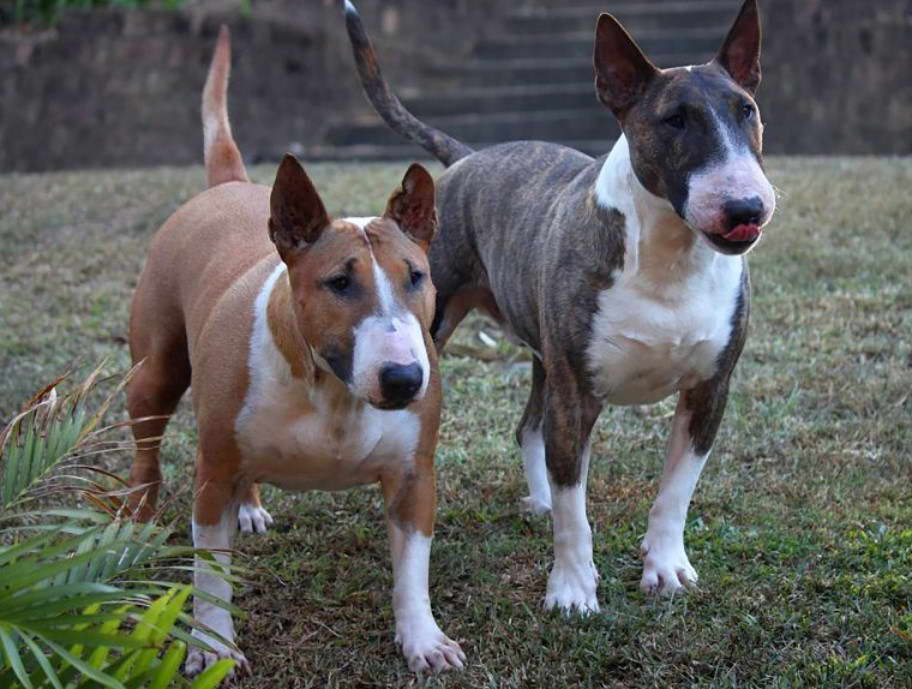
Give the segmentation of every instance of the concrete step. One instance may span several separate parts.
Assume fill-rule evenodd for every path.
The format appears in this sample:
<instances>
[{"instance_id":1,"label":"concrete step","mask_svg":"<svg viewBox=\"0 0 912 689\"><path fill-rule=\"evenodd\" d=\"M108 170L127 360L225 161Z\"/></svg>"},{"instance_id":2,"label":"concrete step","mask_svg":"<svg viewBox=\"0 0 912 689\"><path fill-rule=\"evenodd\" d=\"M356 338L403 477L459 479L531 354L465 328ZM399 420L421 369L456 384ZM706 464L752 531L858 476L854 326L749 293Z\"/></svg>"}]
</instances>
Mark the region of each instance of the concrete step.
<instances>
[{"instance_id":1,"label":"concrete step","mask_svg":"<svg viewBox=\"0 0 912 689\"><path fill-rule=\"evenodd\" d=\"M325 145L308 147L302 153L303 157L310 161L328 160L333 161L388 161L395 160L408 161L421 160L425 161L433 159L429 154L417 145L407 143L403 144L400 138L399 142L381 145L365 144L346 146L335 146ZM598 157L607 153L614 143L615 139L596 139L594 140L565 140L554 142L583 152L593 157ZM488 147L492 143L477 142L467 144L476 150Z\"/></svg>"},{"instance_id":2,"label":"concrete step","mask_svg":"<svg viewBox=\"0 0 912 689\"><path fill-rule=\"evenodd\" d=\"M618 3L606 3L600 6L589 3L583 6L567 6L544 8L525 8L510 15L506 20L506 31L516 34L546 34L594 31L598 15L602 12L609 12L619 19L636 39L639 32L655 28L696 28L705 26L728 25L737 14L739 3L733 0L669 0L668 2Z\"/></svg>"},{"instance_id":3,"label":"concrete step","mask_svg":"<svg viewBox=\"0 0 912 689\"><path fill-rule=\"evenodd\" d=\"M545 36L508 35L482 41L476 48L473 55L480 59L574 58L592 58L594 38L592 30L583 32L549 34ZM704 61L712 57L726 35L727 25L690 28L668 28L644 30L636 33L637 44L648 54L678 54L689 53L705 55Z\"/></svg>"},{"instance_id":4,"label":"concrete step","mask_svg":"<svg viewBox=\"0 0 912 689\"><path fill-rule=\"evenodd\" d=\"M591 108L597 105L594 85L591 79L583 82L565 85L523 85L473 88L469 89L455 88L405 100L405 106L419 118L435 117L469 113L484 114L504 112L562 110Z\"/></svg>"},{"instance_id":5,"label":"concrete step","mask_svg":"<svg viewBox=\"0 0 912 689\"><path fill-rule=\"evenodd\" d=\"M618 136L619 129L612 115L599 105L583 109L561 110L538 112L507 112L479 115L475 113L429 119L427 123L462 141L489 143L517 140L602 140ZM388 145L392 143L389 128L378 119L369 123L348 123L330 129L326 139L327 143L338 146L377 145Z\"/></svg>"},{"instance_id":6,"label":"concrete step","mask_svg":"<svg viewBox=\"0 0 912 689\"><path fill-rule=\"evenodd\" d=\"M740 0L618 0L614 3L589 0L563 0L544 7L526 7L510 12L498 33L481 40L468 60L426 64L425 69L438 85L437 91L405 99L406 107L423 120L476 149L503 141L540 140L561 142L595 157L607 152L620 131L612 115L595 99L592 55L595 23L600 12L609 11L622 21L646 53L660 68L701 63L713 57L738 9ZM421 159L429 157L421 148L404 141L374 115L332 127L323 145L306 151L308 159L367 160Z\"/></svg>"},{"instance_id":7,"label":"concrete step","mask_svg":"<svg viewBox=\"0 0 912 689\"><path fill-rule=\"evenodd\" d=\"M455 88L495 87L526 85L563 85L579 83L594 79L594 75L591 57L576 57L578 58L514 59L507 60L473 59L450 65L432 65L427 68L438 78L447 80ZM667 67L693 64L706 61L707 55L690 53L675 54L656 54L649 56L658 67Z\"/></svg>"}]
</instances>

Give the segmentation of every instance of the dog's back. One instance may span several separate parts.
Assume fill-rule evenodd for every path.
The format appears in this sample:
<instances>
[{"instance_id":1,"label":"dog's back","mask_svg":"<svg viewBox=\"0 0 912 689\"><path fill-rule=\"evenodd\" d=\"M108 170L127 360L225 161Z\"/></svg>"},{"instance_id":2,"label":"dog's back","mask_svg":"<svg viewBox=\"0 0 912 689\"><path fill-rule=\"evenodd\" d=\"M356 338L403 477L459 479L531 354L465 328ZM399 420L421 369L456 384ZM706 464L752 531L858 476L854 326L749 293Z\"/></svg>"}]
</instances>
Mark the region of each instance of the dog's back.
<instances>
[{"instance_id":1,"label":"dog's back","mask_svg":"<svg viewBox=\"0 0 912 689\"><path fill-rule=\"evenodd\" d=\"M262 264L264 272L279 260L265 230L269 212L269 187L250 183L228 121L226 96L230 63L230 40L227 28L222 26L204 90L201 109L204 133L204 155L208 188L179 208L155 235L131 307L129 338L132 361L143 363L128 387L128 410L135 421L133 428L138 450L131 474L132 485L149 485L148 491L133 492L130 500L142 519L151 518L161 477L158 466L158 440L191 379L194 340L203 330L214 302L237 291L235 278Z\"/></svg>"},{"instance_id":2,"label":"dog's back","mask_svg":"<svg viewBox=\"0 0 912 689\"><path fill-rule=\"evenodd\" d=\"M578 151L552 143L523 141L497 145L473 153L446 170L438 179L438 210L442 231L429 252L434 282L438 292L437 315L432 333L439 346L443 345L462 316L465 306L481 307L497 319L506 321L515 335L535 350L540 351L540 328L539 317L543 286L553 279L549 267L561 257L566 261L571 256L554 244L563 241L561 237L549 235L548 228L557 226L555 214L566 208L584 205L597 172L590 157ZM497 294L497 312L485 305ZM579 242L586 243L589 234L580 231ZM513 282L512 275L524 275L521 284ZM460 299L461 295L472 294L470 299ZM492 223L490 218L499 218L500 222Z\"/></svg>"}]
</instances>

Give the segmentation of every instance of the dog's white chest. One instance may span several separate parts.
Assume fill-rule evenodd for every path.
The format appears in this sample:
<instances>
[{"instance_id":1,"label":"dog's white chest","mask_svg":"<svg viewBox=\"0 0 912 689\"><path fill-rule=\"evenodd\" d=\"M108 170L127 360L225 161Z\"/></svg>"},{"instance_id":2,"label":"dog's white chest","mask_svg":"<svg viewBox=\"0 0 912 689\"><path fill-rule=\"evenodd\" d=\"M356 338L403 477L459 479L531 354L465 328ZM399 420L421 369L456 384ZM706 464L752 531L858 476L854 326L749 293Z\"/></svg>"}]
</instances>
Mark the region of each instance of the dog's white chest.
<instances>
[{"instance_id":1,"label":"dog's white chest","mask_svg":"<svg viewBox=\"0 0 912 689\"><path fill-rule=\"evenodd\" d=\"M615 285L599 294L597 311L592 320L592 338L587 350L589 368L593 378L595 392L608 403L621 405L654 403L680 390L690 388L715 374L719 355L729 342L743 269L740 258L719 257L712 270L692 275L674 284L657 284L637 274L622 274Z\"/></svg>"},{"instance_id":2,"label":"dog's white chest","mask_svg":"<svg viewBox=\"0 0 912 689\"><path fill-rule=\"evenodd\" d=\"M299 381L288 380L267 385L252 386L246 404L235 425L245 473L259 481L268 482L290 490L320 489L335 490L377 481L385 466L413 461L420 431L418 415L407 410L382 411L360 402L342 405Z\"/></svg>"}]
</instances>

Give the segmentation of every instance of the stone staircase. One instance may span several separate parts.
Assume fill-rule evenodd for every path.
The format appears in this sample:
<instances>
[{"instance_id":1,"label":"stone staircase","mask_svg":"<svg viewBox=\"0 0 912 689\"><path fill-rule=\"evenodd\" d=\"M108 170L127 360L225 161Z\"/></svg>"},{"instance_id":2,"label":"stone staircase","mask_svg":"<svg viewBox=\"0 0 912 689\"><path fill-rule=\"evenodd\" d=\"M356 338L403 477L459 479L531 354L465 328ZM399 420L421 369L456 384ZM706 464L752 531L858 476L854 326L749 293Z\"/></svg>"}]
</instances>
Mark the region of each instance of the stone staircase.
<instances>
[{"instance_id":1,"label":"stone staircase","mask_svg":"<svg viewBox=\"0 0 912 689\"><path fill-rule=\"evenodd\" d=\"M439 87L403 101L407 108L424 121L477 148L504 141L531 139L559 142L596 156L607 152L620 131L610 113L598 103L594 93L592 59L595 21L600 11L609 11L618 17L648 55L660 67L706 62L716 51L737 11L738 0L603 0L555 0L544 6L512 10L500 19L498 32L477 43L470 58L459 62L428 64L428 81ZM422 150L393 134L375 114L361 121L347 122L331 129L324 144L309 152L311 157L342 159L388 159L426 157ZM395 82L395 74L388 75Z\"/></svg>"}]
</instances>

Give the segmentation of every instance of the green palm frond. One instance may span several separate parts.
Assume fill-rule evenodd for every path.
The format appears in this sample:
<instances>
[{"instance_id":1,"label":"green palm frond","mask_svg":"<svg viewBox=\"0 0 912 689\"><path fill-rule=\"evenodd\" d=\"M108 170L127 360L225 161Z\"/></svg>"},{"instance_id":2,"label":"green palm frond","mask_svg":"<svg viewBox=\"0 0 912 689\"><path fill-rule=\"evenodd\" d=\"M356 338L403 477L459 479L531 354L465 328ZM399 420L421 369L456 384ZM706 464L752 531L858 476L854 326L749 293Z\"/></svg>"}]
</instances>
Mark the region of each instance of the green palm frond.
<instances>
[{"instance_id":1,"label":"green palm frond","mask_svg":"<svg viewBox=\"0 0 912 689\"><path fill-rule=\"evenodd\" d=\"M108 687L112 689L183 687L190 689L213 689L234 667L234 660L220 660L191 682L179 676L179 668L186 654L186 642L172 639L174 627L191 592L190 587L174 587L143 609L134 604L119 606L108 615L101 615L102 601L92 603L82 611L81 619L90 621L77 623L65 639L48 631L50 626L10 629L0 621L0 686L18 689L77 686L81 689ZM133 624L129 631L125 624Z\"/></svg>"},{"instance_id":2,"label":"green palm frond","mask_svg":"<svg viewBox=\"0 0 912 689\"><path fill-rule=\"evenodd\" d=\"M108 449L105 437L111 428L100 428L103 417L138 368L134 368L126 374L95 410L89 411L85 400L98 384L104 363L102 363L72 392L64 397L58 397L56 388L62 377L38 393L0 432L0 510L8 509L26 501L32 491L44 483L69 462ZM78 481L80 477L70 476Z\"/></svg>"},{"instance_id":3,"label":"green palm frond","mask_svg":"<svg viewBox=\"0 0 912 689\"><path fill-rule=\"evenodd\" d=\"M116 689L179 687L201 689L217 686L234 664L230 661L217 663L190 683L177 674L189 644L202 644L183 628L195 624L182 610L189 594L206 595L168 580L169 574L195 571L195 557L215 561L211 553L169 544L172 527L136 523L125 517L122 506L123 483L116 476L91 465L92 456L121 447L107 437L123 424L102 425L107 411L136 369L130 372L92 408L101 376L101 365L69 394L58 397L55 390L61 378L42 389L0 433L0 686L4 689L94 688L109 687ZM78 491L94 509L44 508L47 495ZM237 568L219 567L225 577L235 581ZM235 606L211 599L237 614Z\"/></svg>"}]
</instances>

